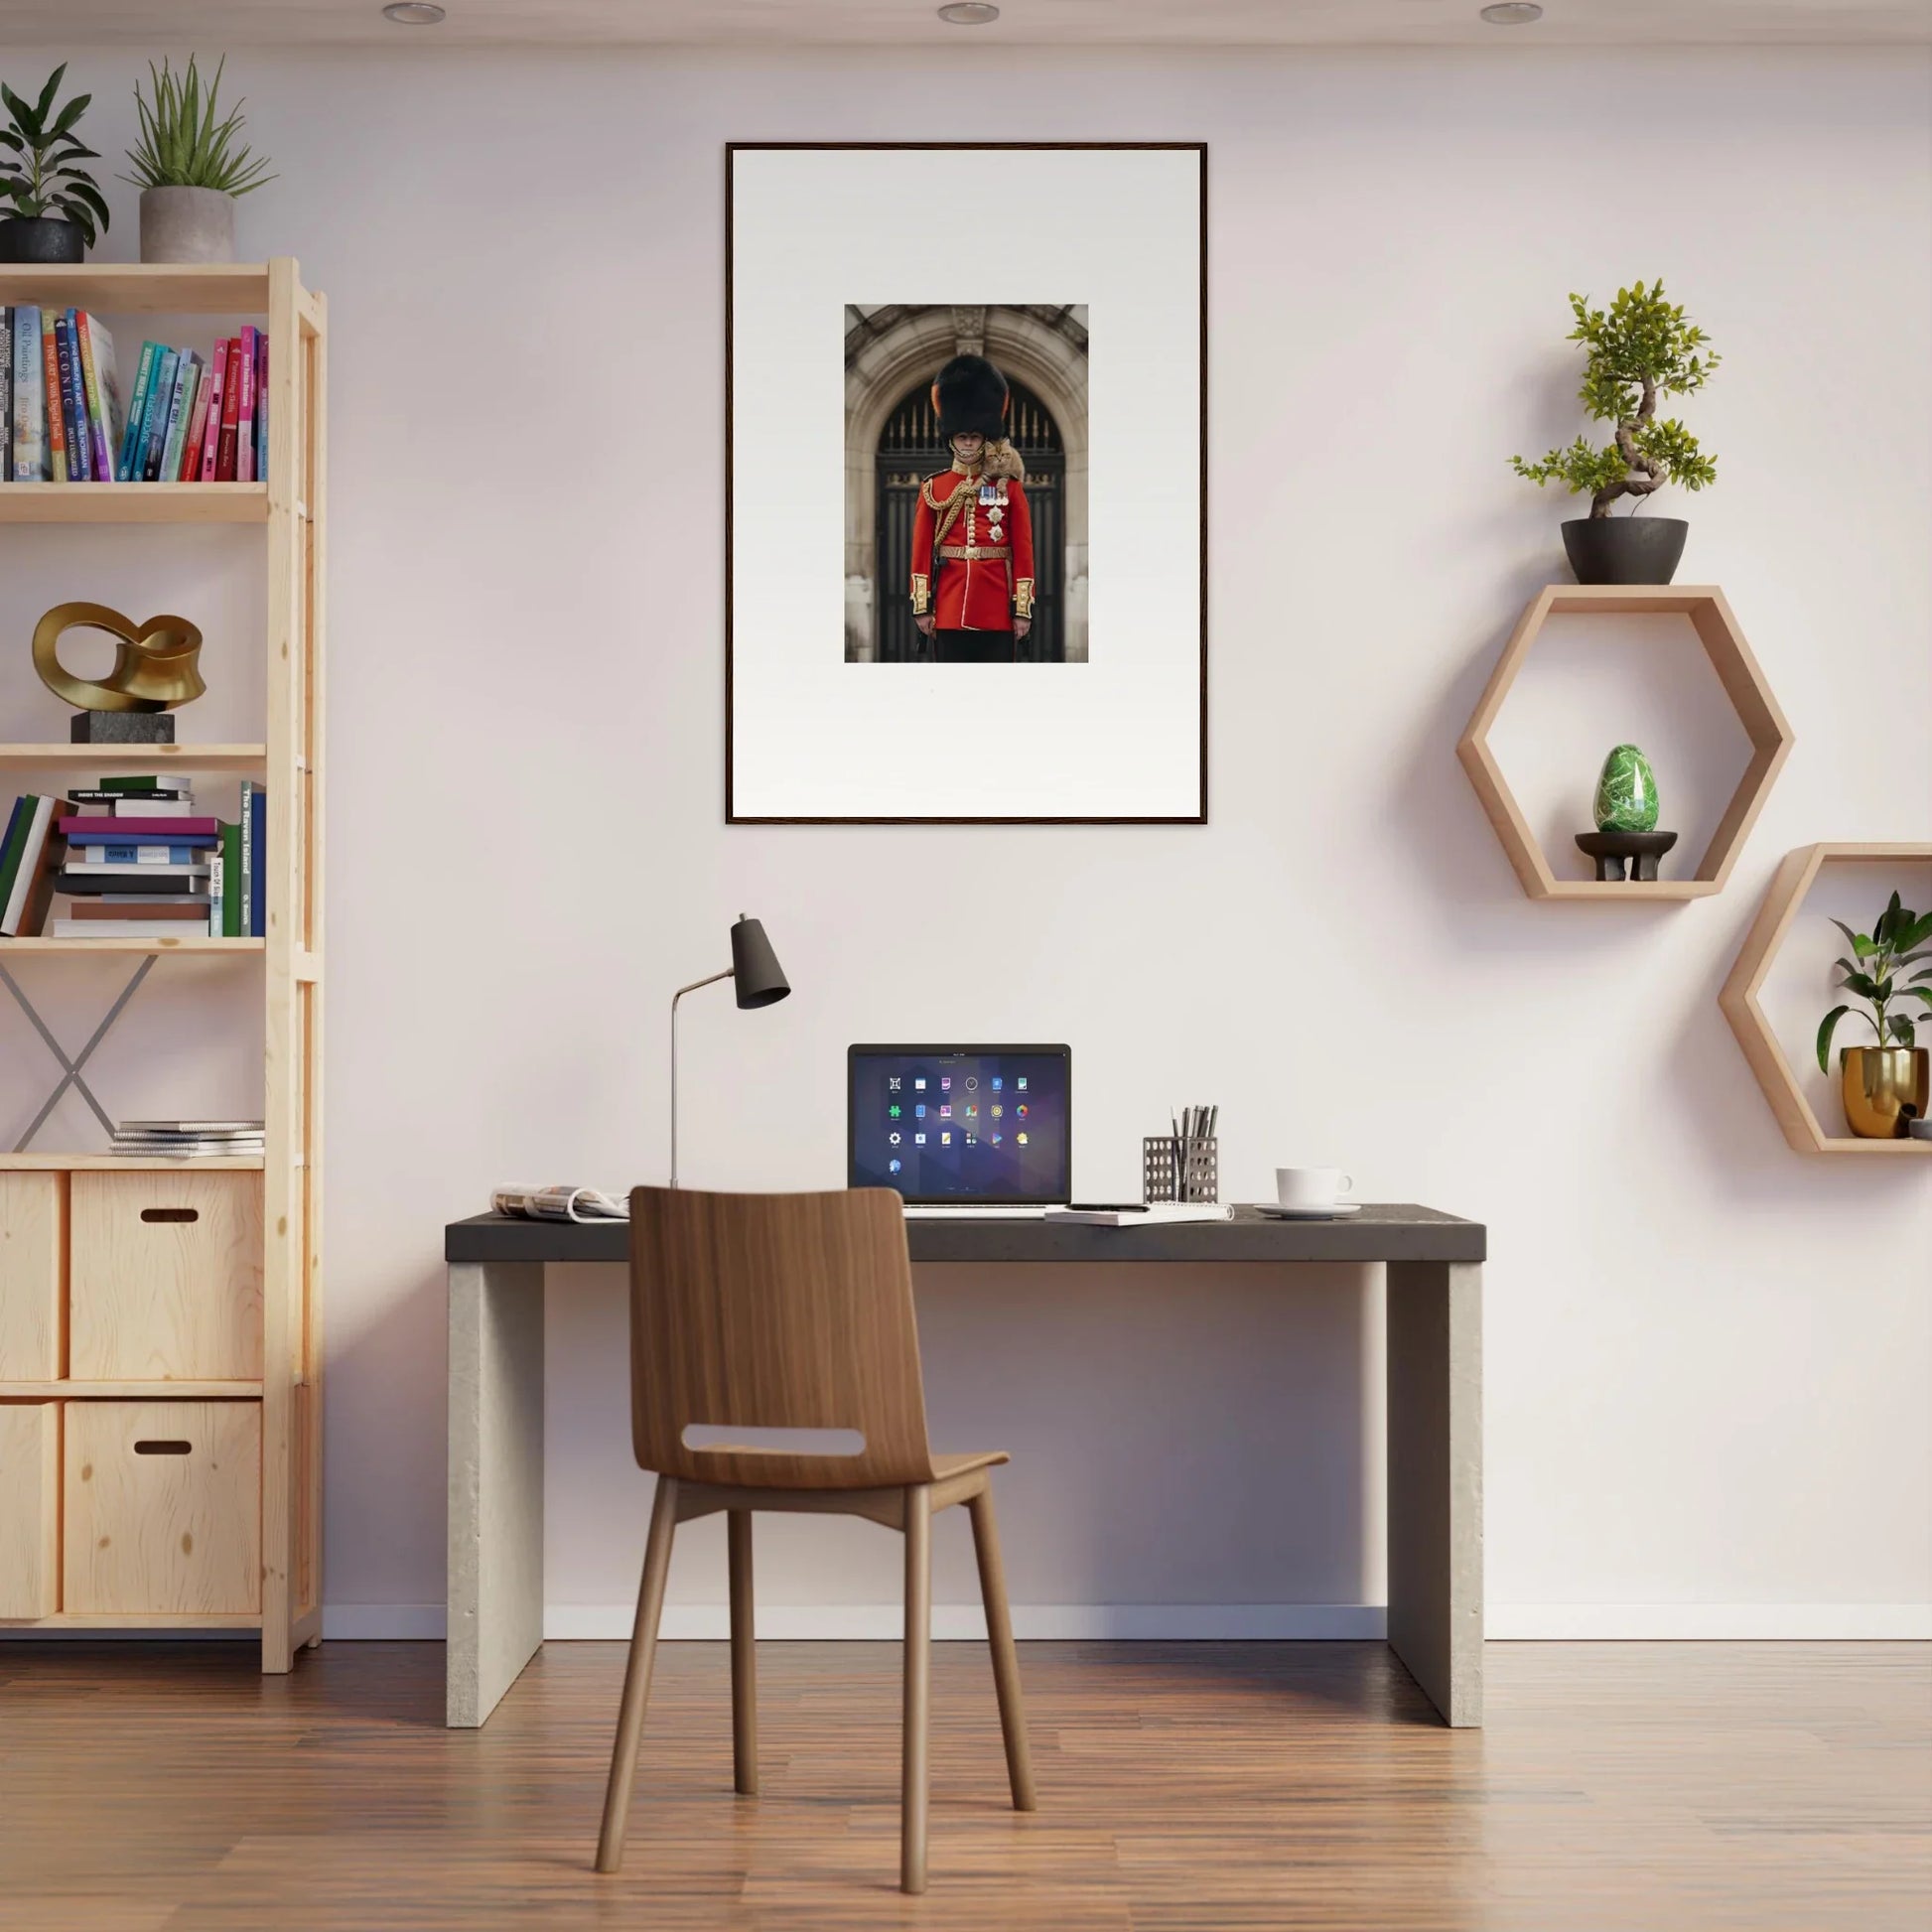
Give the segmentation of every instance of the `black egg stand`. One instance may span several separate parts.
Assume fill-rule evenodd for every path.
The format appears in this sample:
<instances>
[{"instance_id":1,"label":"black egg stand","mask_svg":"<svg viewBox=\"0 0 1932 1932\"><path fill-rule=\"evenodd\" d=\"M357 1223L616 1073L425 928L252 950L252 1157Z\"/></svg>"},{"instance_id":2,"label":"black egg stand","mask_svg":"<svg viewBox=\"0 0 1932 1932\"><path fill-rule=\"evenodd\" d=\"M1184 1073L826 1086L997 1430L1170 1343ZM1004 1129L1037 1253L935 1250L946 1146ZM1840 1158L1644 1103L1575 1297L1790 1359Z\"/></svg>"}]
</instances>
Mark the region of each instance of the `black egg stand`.
<instances>
[{"instance_id":1,"label":"black egg stand","mask_svg":"<svg viewBox=\"0 0 1932 1932\"><path fill-rule=\"evenodd\" d=\"M1658 879L1658 859L1675 845L1679 834L1670 831L1626 832L1605 830L1576 835L1577 846L1595 862L1597 882L1646 882Z\"/></svg>"}]
</instances>

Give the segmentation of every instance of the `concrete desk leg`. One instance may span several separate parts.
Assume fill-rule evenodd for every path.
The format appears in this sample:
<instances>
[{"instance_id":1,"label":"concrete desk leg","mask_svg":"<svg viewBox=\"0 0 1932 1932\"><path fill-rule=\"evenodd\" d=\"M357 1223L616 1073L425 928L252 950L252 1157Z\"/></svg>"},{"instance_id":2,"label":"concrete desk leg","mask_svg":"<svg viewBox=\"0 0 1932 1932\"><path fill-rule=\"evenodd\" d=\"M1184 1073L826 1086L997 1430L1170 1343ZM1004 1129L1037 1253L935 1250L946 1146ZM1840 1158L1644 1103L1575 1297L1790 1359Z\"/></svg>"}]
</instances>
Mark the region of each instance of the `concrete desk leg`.
<instances>
[{"instance_id":1,"label":"concrete desk leg","mask_svg":"<svg viewBox=\"0 0 1932 1932\"><path fill-rule=\"evenodd\" d=\"M449 1266L449 1441L447 1725L480 1727L541 1643L543 1622L544 1340L542 1265L491 1263Z\"/></svg>"},{"instance_id":2,"label":"concrete desk leg","mask_svg":"<svg viewBox=\"0 0 1932 1932\"><path fill-rule=\"evenodd\" d=\"M1450 1726L1479 1726L1483 1720L1482 1675L1483 1612L1480 1267L1469 1263L1390 1263L1387 1269L1389 1644Z\"/></svg>"}]
</instances>

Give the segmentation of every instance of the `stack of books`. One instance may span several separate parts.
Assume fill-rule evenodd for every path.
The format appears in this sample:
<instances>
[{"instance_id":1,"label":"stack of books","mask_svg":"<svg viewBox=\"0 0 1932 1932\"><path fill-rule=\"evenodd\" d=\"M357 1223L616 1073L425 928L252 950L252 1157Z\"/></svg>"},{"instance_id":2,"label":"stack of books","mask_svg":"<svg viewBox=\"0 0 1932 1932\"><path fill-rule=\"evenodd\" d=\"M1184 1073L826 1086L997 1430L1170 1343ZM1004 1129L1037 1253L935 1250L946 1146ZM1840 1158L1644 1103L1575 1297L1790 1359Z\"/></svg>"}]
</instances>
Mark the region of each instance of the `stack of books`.
<instances>
[{"instance_id":1,"label":"stack of books","mask_svg":"<svg viewBox=\"0 0 1932 1932\"><path fill-rule=\"evenodd\" d=\"M250 326L216 343L210 355L145 341L123 411L113 339L96 317L85 311L18 305L0 309L0 482L256 482L267 475L266 334Z\"/></svg>"},{"instance_id":2,"label":"stack of books","mask_svg":"<svg viewBox=\"0 0 1932 1932\"><path fill-rule=\"evenodd\" d=\"M199 813L188 781L150 774L108 776L60 798L31 793L17 799L0 849L0 936L73 938L260 937L265 934L266 792L257 781L243 780L237 822ZM48 920L49 903L57 893L70 901L64 915Z\"/></svg>"},{"instance_id":3,"label":"stack of books","mask_svg":"<svg viewBox=\"0 0 1932 1932\"><path fill-rule=\"evenodd\" d=\"M120 1122L115 1130L110 1151L114 1156L179 1159L260 1156L264 1151L264 1121L158 1120Z\"/></svg>"}]
</instances>

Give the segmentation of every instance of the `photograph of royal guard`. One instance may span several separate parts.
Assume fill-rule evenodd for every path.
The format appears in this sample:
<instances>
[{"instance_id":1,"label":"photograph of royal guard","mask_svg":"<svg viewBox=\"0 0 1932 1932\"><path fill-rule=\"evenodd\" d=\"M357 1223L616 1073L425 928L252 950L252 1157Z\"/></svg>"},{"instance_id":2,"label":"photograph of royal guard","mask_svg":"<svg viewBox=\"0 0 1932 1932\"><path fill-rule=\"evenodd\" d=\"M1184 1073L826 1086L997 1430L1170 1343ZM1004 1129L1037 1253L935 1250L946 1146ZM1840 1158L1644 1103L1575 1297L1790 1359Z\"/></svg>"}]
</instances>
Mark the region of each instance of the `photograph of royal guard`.
<instances>
[{"instance_id":1,"label":"photograph of royal guard","mask_svg":"<svg viewBox=\"0 0 1932 1932\"><path fill-rule=\"evenodd\" d=\"M914 621L937 662L1012 662L1032 626L1035 575L1031 518L1025 490L1025 465L1006 435L1011 399L1007 380L987 357L963 352L950 359L938 373L931 392L941 434L953 453L951 467L922 482L914 521L909 591Z\"/></svg>"}]
</instances>

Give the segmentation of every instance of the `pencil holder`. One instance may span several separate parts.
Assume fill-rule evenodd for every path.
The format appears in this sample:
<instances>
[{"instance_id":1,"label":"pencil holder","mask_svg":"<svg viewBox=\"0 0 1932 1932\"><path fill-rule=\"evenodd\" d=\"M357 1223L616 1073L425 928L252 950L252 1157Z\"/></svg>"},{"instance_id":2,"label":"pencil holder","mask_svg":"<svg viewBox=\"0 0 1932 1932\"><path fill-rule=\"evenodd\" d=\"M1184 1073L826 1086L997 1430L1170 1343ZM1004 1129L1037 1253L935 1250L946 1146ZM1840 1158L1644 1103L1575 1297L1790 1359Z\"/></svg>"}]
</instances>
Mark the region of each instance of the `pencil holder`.
<instances>
[{"instance_id":1,"label":"pencil holder","mask_svg":"<svg viewBox=\"0 0 1932 1932\"><path fill-rule=\"evenodd\" d=\"M1145 1137L1143 1145L1143 1203L1213 1203L1218 1201L1218 1142L1214 1139L1177 1140L1172 1136Z\"/></svg>"}]
</instances>

